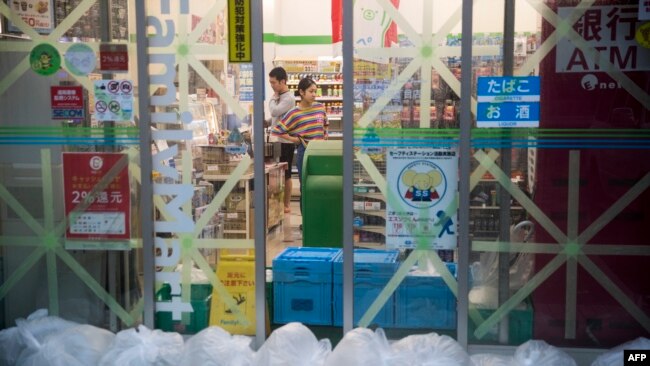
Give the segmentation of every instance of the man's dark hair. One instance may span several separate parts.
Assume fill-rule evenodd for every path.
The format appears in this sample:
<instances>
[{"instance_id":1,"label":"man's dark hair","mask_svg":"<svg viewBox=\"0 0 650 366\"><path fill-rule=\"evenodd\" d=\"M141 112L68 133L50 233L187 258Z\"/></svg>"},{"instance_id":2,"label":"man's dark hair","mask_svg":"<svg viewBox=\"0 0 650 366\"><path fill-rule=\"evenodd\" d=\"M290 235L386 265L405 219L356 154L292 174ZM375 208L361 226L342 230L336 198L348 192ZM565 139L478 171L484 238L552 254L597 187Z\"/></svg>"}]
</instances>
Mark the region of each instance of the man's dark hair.
<instances>
[{"instance_id":1,"label":"man's dark hair","mask_svg":"<svg viewBox=\"0 0 650 366\"><path fill-rule=\"evenodd\" d=\"M277 80L280 81L285 80L285 82L288 78L287 73L283 67L274 67L269 73L269 77L273 77Z\"/></svg>"}]
</instances>

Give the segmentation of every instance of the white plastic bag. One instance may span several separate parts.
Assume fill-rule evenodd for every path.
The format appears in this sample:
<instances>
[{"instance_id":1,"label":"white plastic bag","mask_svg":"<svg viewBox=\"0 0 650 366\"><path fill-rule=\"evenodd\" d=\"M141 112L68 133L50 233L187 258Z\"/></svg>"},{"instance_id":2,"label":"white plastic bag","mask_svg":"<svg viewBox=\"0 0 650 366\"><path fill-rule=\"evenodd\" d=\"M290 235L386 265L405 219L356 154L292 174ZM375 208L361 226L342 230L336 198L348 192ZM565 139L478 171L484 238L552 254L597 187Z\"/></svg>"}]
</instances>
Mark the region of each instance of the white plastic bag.
<instances>
[{"instance_id":1,"label":"white plastic bag","mask_svg":"<svg viewBox=\"0 0 650 366\"><path fill-rule=\"evenodd\" d=\"M514 361L512 356L508 356L491 354L475 354L470 356L471 361L472 361L474 366L512 366Z\"/></svg>"},{"instance_id":2,"label":"white plastic bag","mask_svg":"<svg viewBox=\"0 0 650 366\"><path fill-rule=\"evenodd\" d=\"M24 345L18 333L18 329L16 327L12 327L0 331L0 366L8 366L15 365L16 360L24 347Z\"/></svg>"},{"instance_id":3,"label":"white plastic bag","mask_svg":"<svg viewBox=\"0 0 650 366\"><path fill-rule=\"evenodd\" d=\"M26 366L83 366L96 365L116 336L110 331L90 325L78 325L59 332L52 333L45 338L43 342L39 342L22 323L18 324L19 332L25 341L27 346L21 353L16 362L17 365Z\"/></svg>"},{"instance_id":4,"label":"white plastic bag","mask_svg":"<svg viewBox=\"0 0 650 366\"><path fill-rule=\"evenodd\" d=\"M408 359L395 353L392 349L387 340L384 332L380 327L375 331L365 328L356 328L346 334L329 356L326 361L325 366L340 366L344 365L367 366L404 366L409 365Z\"/></svg>"},{"instance_id":5,"label":"white plastic bag","mask_svg":"<svg viewBox=\"0 0 650 366\"><path fill-rule=\"evenodd\" d=\"M293 322L276 329L255 354L254 357L253 365L258 366L322 366L331 352L331 344L329 339L318 340L308 328L300 323Z\"/></svg>"},{"instance_id":6,"label":"white plastic bag","mask_svg":"<svg viewBox=\"0 0 650 366\"><path fill-rule=\"evenodd\" d=\"M455 340L448 336L433 333L418 335L412 335L395 342L392 346L393 351L398 355L402 356L409 359L409 364L413 366L445 366L449 365L460 366L472 366L469 356L461 346Z\"/></svg>"},{"instance_id":7,"label":"white plastic bag","mask_svg":"<svg viewBox=\"0 0 650 366\"><path fill-rule=\"evenodd\" d=\"M252 338L244 336L232 335L219 327L213 326L207 328L196 334L186 341L179 366L251 366L254 352L250 347Z\"/></svg>"},{"instance_id":8,"label":"white plastic bag","mask_svg":"<svg viewBox=\"0 0 650 366\"><path fill-rule=\"evenodd\" d=\"M624 350L650 350L650 339L642 337L639 337L634 340L621 344L602 354L593 362L591 366L624 366Z\"/></svg>"},{"instance_id":9,"label":"white plastic bag","mask_svg":"<svg viewBox=\"0 0 650 366\"><path fill-rule=\"evenodd\" d=\"M56 333L75 326L79 324L54 316L48 316L48 309L39 309L28 316L27 319L17 319L16 322L21 324L30 335L40 343L44 342L45 338L51 334ZM24 339L19 333L18 327L13 327L0 331L0 366L4 366L15 365L18 358L27 345Z\"/></svg>"},{"instance_id":10,"label":"white plastic bag","mask_svg":"<svg viewBox=\"0 0 650 366\"><path fill-rule=\"evenodd\" d=\"M489 252L480 254L480 261L472 263L470 267L472 276L472 288L470 289L469 298L470 302L480 308L496 309L498 305L499 263L500 253L494 252ZM524 286L532 276L534 267L534 253L511 253L509 260L509 289L514 292ZM534 233L535 227L533 223L529 221L524 221L510 227L510 242L517 242L526 243Z\"/></svg>"},{"instance_id":11,"label":"white plastic bag","mask_svg":"<svg viewBox=\"0 0 650 366\"><path fill-rule=\"evenodd\" d=\"M132 328L118 332L113 342L110 346L106 353L99 362L99 366L164 366L174 366L178 365L183 349L183 340L180 334L176 333L168 333L157 330L151 330L143 325L138 325L137 330Z\"/></svg>"},{"instance_id":12,"label":"white plastic bag","mask_svg":"<svg viewBox=\"0 0 650 366\"><path fill-rule=\"evenodd\" d=\"M541 340L529 340L518 347L515 352L514 357L514 365L519 366L526 366L530 365L541 366L576 366L576 362L566 353L558 348L552 346Z\"/></svg>"}]
</instances>

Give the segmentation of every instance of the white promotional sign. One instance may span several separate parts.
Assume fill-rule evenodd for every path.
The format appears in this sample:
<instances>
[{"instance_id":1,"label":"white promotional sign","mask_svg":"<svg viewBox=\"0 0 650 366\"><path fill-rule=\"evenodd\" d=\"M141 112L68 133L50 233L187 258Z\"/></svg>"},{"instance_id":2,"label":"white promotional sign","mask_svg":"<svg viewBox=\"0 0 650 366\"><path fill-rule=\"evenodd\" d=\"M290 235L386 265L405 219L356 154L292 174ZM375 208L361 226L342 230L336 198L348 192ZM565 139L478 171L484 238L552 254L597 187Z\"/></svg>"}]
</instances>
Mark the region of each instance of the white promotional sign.
<instances>
[{"instance_id":1,"label":"white promotional sign","mask_svg":"<svg viewBox=\"0 0 650 366\"><path fill-rule=\"evenodd\" d=\"M133 121L133 83L129 80L96 80L94 83L94 103L95 118L99 121Z\"/></svg>"},{"instance_id":2,"label":"white promotional sign","mask_svg":"<svg viewBox=\"0 0 650 366\"><path fill-rule=\"evenodd\" d=\"M455 149L409 148L389 149L386 154L387 158L386 176L387 184L386 227L386 248L454 249L457 244L457 210L450 210L454 205L458 189L458 157Z\"/></svg>"},{"instance_id":3,"label":"white promotional sign","mask_svg":"<svg viewBox=\"0 0 650 366\"><path fill-rule=\"evenodd\" d=\"M353 13L354 21L354 41L355 57L373 62L386 63L389 61L388 57L378 55L356 54L357 50L363 48L371 48L378 49L391 47L392 43L397 43L397 28L393 20L383 6L393 6L397 9L399 9L400 0L391 0L382 5L375 0L355 0ZM343 36L342 29L342 7L343 0L332 0L332 14L333 30L332 39L334 46L334 56L340 56Z\"/></svg>"},{"instance_id":4,"label":"white promotional sign","mask_svg":"<svg viewBox=\"0 0 650 366\"><path fill-rule=\"evenodd\" d=\"M53 4L52 0L11 0L6 1L7 5L17 17L21 18L26 24L33 28L38 32L42 34L49 34L54 28ZM18 32L22 32L19 28L9 22L8 27L10 31Z\"/></svg>"}]
</instances>

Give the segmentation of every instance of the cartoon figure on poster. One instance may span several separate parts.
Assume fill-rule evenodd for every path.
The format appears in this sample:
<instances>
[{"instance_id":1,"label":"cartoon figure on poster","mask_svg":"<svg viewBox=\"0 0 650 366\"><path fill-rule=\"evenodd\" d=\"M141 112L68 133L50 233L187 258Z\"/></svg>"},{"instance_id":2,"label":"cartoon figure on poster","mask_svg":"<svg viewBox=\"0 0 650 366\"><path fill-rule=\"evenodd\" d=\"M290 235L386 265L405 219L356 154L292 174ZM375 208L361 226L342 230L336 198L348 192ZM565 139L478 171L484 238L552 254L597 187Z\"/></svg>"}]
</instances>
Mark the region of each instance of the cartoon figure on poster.
<instances>
[{"instance_id":1,"label":"cartoon figure on poster","mask_svg":"<svg viewBox=\"0 0 650 366\"><path fill-rule=\"evenodd\" d=\"M426 208L435 206L445 193L446 189L446 180L442 171L437 165L429 161L423 160L419 160L411 163L405 167L400 175L400 180L403 185L398 185L398 190L401 191L400 195L409 206L419 208Z\"/></svg>"},{"instance_id":2,"label":"cartoon figure on poster","mask_svg":"<svg viewBox=\"0 0 650 366\"><path fill-rule=\"evenodd\" d=\"M452 235L456 234L452 230L454 223L451 217L447 216L443 210L439 210L435 215L440 219L433 225L436 227L442 226L442 229L439 231L438 238L440 238L445 234Z\"/></svg>"},{"instance_id":3,"label":"cartoon figure on poster","mask_svg":"<svg viewBox=\"0 0 650 366\"><path fill-rule=\"evenodd\" d=\"M414 202L429 202L440 197L435 187L439 185L442 181L442 174L436 170L431 170L425 173L420 173L414 170L410 169L402 174L402 182L409 187L404 197Z\"/></svg>"}]
</instances>

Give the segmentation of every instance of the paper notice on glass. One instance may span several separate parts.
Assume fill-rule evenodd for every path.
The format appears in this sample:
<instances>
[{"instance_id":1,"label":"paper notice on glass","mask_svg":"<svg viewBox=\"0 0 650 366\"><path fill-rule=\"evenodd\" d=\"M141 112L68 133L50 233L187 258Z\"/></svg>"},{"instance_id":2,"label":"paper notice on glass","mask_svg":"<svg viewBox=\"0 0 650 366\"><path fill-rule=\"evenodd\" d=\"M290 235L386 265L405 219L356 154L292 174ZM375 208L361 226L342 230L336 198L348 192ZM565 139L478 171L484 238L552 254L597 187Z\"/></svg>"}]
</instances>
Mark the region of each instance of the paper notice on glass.
<instances>
[{"instance_id":1,"label":"paper notice on glass","mask_svg":"<svg viewBox=\"0 0 650 366\"><path fill-rule=\"evenodd\" d=\"M457 244L457 202L458 180L458 158L456 149L446 148L437 149L427 148L397 148L387 150L387 169L386 242L387 248L454 249Z\"/></svg>"}]
</instances>

